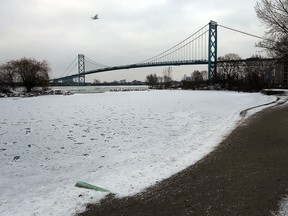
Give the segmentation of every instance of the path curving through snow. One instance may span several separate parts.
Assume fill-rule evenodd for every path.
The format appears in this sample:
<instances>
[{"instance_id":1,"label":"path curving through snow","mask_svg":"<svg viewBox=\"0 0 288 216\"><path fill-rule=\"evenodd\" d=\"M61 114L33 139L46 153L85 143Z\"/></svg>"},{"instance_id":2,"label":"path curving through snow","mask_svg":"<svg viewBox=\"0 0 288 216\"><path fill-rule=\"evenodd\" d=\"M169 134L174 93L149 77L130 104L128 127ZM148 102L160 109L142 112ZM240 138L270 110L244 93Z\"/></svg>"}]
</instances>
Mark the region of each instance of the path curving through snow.
<instances>
[{"instance_id":1,"label":"path curving through snow","mask_svg":"<svg viewBox=\"0 0 288 216\"><path fill-rule=\"evenodd\" d=\"M86 203L99 201L106 193L97 192L81 188L74 187L77 181L84 181L105 188L119 196L133 195L143 189L182 170L196 162L215 148L222 138L234 128L241 118L239 114L242 110L274 101L276 96L266 96L259 93L246 93L215 91L156 91L140 92L110 92L98 94L77 94L70 96L45 96L30 98L5 98L0 100L0 215L71 215L84 209Z\"/></svg>"}]
</instances>

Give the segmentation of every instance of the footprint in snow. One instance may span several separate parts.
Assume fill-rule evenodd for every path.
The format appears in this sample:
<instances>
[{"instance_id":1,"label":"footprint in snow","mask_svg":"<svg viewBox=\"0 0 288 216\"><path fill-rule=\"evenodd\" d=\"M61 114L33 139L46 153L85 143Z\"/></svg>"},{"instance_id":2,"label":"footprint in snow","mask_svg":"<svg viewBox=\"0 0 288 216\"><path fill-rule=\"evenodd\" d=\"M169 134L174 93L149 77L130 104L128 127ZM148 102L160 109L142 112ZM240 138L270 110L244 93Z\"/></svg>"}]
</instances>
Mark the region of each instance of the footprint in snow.
<instances>
[{"instance_id":1,"label":"footprint in snow","mask_svg":"<svg viewBox=\"0 0 288 216\"><path fill-rule=\"evenodd\" d=\"M13 159L13 161L16 161L20 159L20 156L15 156Z\"/></svg>"}]
</instances>

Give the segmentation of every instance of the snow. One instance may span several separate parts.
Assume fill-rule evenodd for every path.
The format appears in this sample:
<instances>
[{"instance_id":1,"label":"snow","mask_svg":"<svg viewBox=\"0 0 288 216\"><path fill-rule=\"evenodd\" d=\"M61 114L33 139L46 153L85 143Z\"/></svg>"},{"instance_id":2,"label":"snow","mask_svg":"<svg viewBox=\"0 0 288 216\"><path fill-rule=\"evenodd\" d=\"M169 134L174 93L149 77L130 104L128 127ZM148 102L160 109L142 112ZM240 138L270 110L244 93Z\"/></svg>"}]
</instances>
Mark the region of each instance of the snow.
<instances>
[{"instance_id":1,"label":"snow","mask_svg":"<svg viewBox=\"0 0 288 216\"><path fill-rule=\"evenodd\" d=\"M279 207L280 206L278 211L277 213L273 213L272 215L277 216L287 216L288 214L288 196L284 196L286 197L282 198L281 202L279 203Z\"/></svg>"},{"instance_id":2,"label":"snow","mask_svg":"<svg viewBox=\"0 0 288 216\"><path fill-rule=\"evenodd\" d=\"M274 101L277 97L263 95L259 93L244 93L217 91L156 91L126 92L112 92L89 94L77 94L70 96L44 96L29 98L0 98L0 215L10 216L27 215L71 215L84 210L87 203L100 201L107 193L74 187L77 181L83 181L109 190L120 197L134 194L168 177L193 164L213 150L225 135L229 134L241 119L239 112L245 109Z\"/></svg>"}]
</instances>

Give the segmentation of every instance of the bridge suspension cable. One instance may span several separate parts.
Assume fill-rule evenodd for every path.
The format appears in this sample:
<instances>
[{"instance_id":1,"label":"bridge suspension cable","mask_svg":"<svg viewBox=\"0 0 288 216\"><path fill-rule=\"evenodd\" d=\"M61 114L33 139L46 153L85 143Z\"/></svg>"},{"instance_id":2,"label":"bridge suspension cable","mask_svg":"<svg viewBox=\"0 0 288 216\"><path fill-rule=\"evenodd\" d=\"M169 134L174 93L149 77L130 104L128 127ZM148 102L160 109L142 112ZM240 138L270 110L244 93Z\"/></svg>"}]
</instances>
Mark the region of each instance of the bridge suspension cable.
<instances>
[{"instance_id":1,"label":"bridge suspension cable","mask_svg":"<svg viewBox=\"0 0 288 216\"><path fill-rule=\"evenodd\" d=\"M263 40L267 40L267 39L256 35L252 34L242 31L228 27L218 24L218 26L229 30L237 32L243 34L257 38Z\"/></svg>"},{"instance_id":2,"label":"bridge suspension cable","mask_svg":"<svg viewBox=\"0 0 288 216\"><path fill-rule=\"evenodd\" d=\"M104 65L93 60L92 60L86 56L85 55L85 60L94 65L100 68L101 68L110 67L106 65Z\"/></svg>"},{"instance_id":3,"label":"bridge suspension cable","mask_svg":"<svg viewBox=\"0 0 288 216\"><path fill-rule=\"evenodd\" d=\"M208 31L209 31L207 27L209 24L207 24L199 30L179 43L163 52L157 55L147 59L137 64L145 64L161 62L165 62L179 60L207 60L207 49Z\"/></svg>"},{"instance_id":4,"label":"bridge suspension cable","mask_svg":"<svg viewBox=\"0 0 288 216\"><path fill-rule=\"evenodd\" d=\"M67 75L73 70L74 70L78 63L77 61L76 61L78 57L76 56L75 58L71 63L62 74L60 77L66 76ZM72 66L73 64L73 68Z\"/></svg>"}]
</instances>

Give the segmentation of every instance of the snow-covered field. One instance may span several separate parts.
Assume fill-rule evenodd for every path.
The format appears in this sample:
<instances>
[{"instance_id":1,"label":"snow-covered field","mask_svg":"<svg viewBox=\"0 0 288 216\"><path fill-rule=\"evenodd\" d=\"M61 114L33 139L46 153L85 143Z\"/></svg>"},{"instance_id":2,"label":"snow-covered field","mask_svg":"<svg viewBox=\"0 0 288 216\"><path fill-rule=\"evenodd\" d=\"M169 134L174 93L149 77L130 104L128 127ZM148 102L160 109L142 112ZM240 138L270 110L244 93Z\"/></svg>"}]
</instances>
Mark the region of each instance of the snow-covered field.
<instances>
[{"instance_id":1,"label":"snow-covered field","mask_svg":"<svg viewBox=\"0 0 288 216\"><path fill-rule=\"evenodd\" d=\"M77 94L70 96L45 96L30 98L0 98L0 215L10 216L39 215L71 215L83 210L86 203L99 201L106 193L75 187L76 181L84 181L107 189L119 196L132 195L161 180L170 176L196 162L211 151L236 125L241 119L239 115L240 111L247 108L270 102L275 100L275 96L265 96L258 93L246 93L211 91L176 91L113 92L93 94Z\"/></svg>"}]
</instances>

